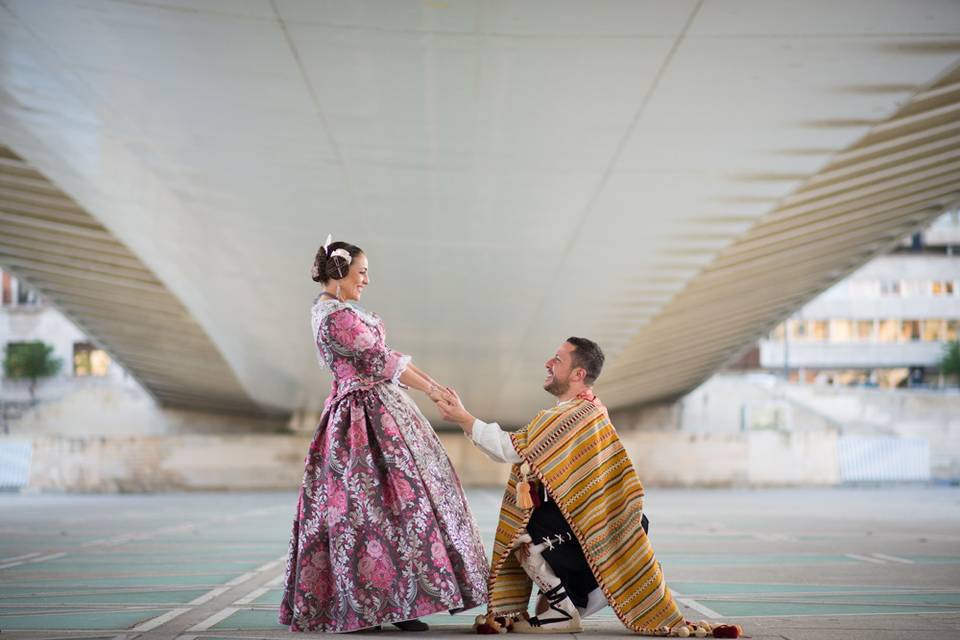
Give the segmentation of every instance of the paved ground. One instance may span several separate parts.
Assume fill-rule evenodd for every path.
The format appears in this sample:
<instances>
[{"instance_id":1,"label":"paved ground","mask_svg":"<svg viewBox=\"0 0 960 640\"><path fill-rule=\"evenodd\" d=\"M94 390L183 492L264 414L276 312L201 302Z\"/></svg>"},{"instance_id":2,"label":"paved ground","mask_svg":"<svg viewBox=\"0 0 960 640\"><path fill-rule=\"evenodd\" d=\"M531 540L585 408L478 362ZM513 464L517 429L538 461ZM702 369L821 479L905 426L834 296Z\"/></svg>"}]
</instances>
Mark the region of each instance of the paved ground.
<instances>
[{"instance_id":1,"label":"paved ground","mask_svg":"<svg viewBox=\"0 0 960 640\"><path fill-rule=\"evenodd\" d=\"M706 491L650 490L647 502L653 543L668 579L690 618L738 621L753 638L826 639L960 638L960 488L887 488L759 491ZM176 494L124 496L0 496L0 638L180 638L292 638L276 621L280 574L294 505L293 494ZM470 491L469 496L490 550L500 491ZM468 635L472 614L432 617L428 639ZM608 609L587 622L587 637L627 636Z\"/></svg>"}]
</instances>

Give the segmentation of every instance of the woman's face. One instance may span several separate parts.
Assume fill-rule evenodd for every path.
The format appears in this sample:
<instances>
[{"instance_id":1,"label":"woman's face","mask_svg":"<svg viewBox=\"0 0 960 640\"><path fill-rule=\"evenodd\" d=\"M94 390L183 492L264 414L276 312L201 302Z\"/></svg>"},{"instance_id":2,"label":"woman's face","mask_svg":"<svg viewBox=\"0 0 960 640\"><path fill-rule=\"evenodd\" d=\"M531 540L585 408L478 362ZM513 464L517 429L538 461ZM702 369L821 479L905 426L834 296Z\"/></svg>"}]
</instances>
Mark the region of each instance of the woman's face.
<instances>
[{"instance_id":1,"label":"woman's face","mask_svg":"<svg viewBox=\"0 0 960 640\"><path fill-rule=\"evenodd\" d=\"M368 262L365 254L360 253L352 260L348 274L337 283L340 288L340 295L343 300L359 300L365 287L369 284L368 269Z\"/></svg>"}]
</instances>

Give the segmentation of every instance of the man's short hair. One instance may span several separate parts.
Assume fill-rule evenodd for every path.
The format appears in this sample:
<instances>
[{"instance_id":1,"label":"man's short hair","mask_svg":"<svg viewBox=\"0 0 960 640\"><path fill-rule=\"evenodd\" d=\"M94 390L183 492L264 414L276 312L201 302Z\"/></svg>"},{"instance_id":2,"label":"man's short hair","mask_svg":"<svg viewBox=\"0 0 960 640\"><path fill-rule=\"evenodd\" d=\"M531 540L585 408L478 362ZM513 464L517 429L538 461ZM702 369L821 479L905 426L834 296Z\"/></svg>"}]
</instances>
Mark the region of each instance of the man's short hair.
<instances>
[{"instance_id":1,"label":"man's short hair","mask_svg":"<svg viewBox=\"0 0 960 640\"><path fill-rule=\"evenodd\" d=\"M571 352L571 357L574 368L579 367L585 369L586 373L584 383L588 385L592 385L600 375L605 359L604 355L598 344L589 339L578 337L570 337L566 341L574 346L575 350Z\"/></svg>"}]
</instances>

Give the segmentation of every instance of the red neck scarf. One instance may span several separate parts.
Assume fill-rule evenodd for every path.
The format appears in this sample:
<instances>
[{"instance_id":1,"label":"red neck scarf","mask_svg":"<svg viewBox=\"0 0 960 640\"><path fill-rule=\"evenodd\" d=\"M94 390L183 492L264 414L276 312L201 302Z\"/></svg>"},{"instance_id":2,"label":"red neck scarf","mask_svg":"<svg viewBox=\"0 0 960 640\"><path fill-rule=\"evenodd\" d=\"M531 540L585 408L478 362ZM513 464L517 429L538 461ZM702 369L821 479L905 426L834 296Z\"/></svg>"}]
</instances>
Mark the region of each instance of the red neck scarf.
<instances>
[{"instance_id":1,"label":"red neck scarf","mask_svg":"<svg viewBox=\"0 0 960 640\"><path fill-rule=\"evenodd\" d=\"M604 413L607 413L607 409L593 391L589 387L576 396L574 398L588 401L596 405L604 411Z\"/></svg>"}]
</instances>

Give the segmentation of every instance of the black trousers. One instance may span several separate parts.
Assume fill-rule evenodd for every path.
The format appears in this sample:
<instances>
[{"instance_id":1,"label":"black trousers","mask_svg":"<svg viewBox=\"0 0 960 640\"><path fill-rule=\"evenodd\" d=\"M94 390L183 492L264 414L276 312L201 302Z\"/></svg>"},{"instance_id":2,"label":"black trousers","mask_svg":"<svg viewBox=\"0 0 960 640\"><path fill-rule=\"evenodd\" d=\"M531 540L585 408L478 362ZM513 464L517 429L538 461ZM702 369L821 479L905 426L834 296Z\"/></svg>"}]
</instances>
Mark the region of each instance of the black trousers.
<instances>
[{"instance_id":1,"label":"black trousers","mask_svg":"<svg viewBox=\"0 0 960 640\"><path fill-rule=\"evenodd\" d=\"M545 548L542 553L544 558L559 578L572 601L578 607L586 607L589 593L599 586L589 566L579 543L556 503L552 500L542 502L533 512L527 526L527 531L535 543L539 544L544 539L551 539L554 549ZM564 541L557 543L558 538Z\"/></svg>"},{"instance_id":2,"label":"black trousers","mask_svg":"<svg viewBox=\"0 0 960 640\"><path fill-rule=\"evenodd\" d=\"M540 505L535 508L527 525L527 531L536 545L546 539L550 539L554 549L545 548L542 552L544 558L559 578L574 605L581 608L586 607L589 594L599 586L580 545L571 528L554 500L549 497L542 485L537 484L535 488L540 498ZM643 514L641 523L644 530L648 531L648 520Z\"/></svg>"}]
</instances>

